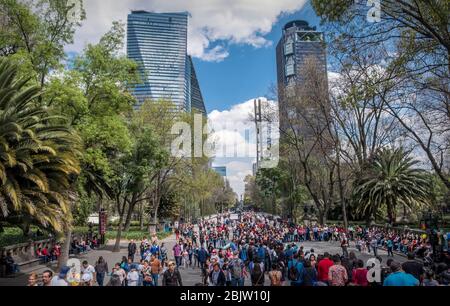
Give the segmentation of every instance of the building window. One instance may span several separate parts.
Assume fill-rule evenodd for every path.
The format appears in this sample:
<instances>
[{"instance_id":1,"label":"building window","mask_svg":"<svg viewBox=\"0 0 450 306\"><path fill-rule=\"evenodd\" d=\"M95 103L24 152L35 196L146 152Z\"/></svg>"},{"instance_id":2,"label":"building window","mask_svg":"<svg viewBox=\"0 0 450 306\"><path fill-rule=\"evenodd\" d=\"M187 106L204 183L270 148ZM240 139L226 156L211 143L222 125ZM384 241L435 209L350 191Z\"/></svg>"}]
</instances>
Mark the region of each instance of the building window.
<instances>
[{"instance_id":1,"label":"building window","mask_svg":"<svg viewBox=\"0 0 450 306\"><path fill-rule=\"evenodd\" d=\"M294 44L291 42L287 42L289 43L286 43L284 47L285 55L290 55L294 53Z\"/></svg>"},{"instance_id":2,"label":"building window","mask_svg":"<svg viewBox=\"0 0 450 306\"><path fill-rule=\"evenodd\" d=\"M291 76L295 74L295 68L294 70L295 65L292 63L290 63L286 65L285 70L285 75L287 76Z\"/></svg>"}]
</instances>

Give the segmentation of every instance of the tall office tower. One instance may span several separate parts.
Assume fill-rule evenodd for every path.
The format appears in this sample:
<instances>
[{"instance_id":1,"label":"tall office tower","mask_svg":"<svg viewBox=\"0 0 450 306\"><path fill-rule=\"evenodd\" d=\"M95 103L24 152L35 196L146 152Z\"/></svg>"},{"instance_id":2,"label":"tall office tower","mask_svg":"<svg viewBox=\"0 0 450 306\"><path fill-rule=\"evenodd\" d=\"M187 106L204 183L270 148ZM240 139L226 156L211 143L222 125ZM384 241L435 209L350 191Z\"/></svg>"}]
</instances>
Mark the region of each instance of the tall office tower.
<instances>
[{"instance_id":1,"label":"tall office tower","mask_svg":"<svg viewBox=\"0 0 450 306\"><path fill-rule=\"evenodd\" d=\"M327 75L326 46L324 40L324 36L322 32L316 31L316 27L310 27L306 21L298 20L287 23L284 28L282 36L277 46L276 51L278 90L278 94L280 114L280 129L285 128L289 119L307 116L317 116L318 112L310 105L304 108L299 107L299 89L309 82L306 78L311 68L307 67L311 62L315 62L316 75L320 75L325 81L324 94L328 94ZM306 137L310 132L305 124L301 124L301 120L297 120L299 132Z\"/></svg>"},{"instance_id":2,"label":"tall office tower","mask_svg":"<svg viewBox=\"0 0 450 306\"><path fill-rule=\"evenodd\" d=\"M134 85L133 92L138 101L137 108L147 99L155 100L170 99L180 111L190 111L192 107L196 107L201 112L206 113L200 89L191 58L187 54L188 13L156 13L138 10L140 11L132 11L128 16L127 39L127 51L128 57L136 61L140 66L142 84Z\"/></svg>"}]
</instances>

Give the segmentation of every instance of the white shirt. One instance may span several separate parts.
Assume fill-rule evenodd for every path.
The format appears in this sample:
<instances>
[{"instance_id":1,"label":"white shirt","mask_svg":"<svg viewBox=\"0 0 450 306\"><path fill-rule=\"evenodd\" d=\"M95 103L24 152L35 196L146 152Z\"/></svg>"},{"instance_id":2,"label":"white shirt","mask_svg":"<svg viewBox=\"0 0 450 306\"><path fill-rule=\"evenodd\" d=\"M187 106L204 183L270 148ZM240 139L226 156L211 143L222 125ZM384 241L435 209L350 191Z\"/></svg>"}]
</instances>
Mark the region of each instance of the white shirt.
<instances>
[{"instance_id":1,"label":"white shirt","mask_svg":"<svg viewBox=\"0 0 450 306\"><path fill-rule=\"evenodd\" d=\"M138 281L139 279L139 275L137 271L133 270L134 271L130 271L127 276L128 284L128 286L137 286Z\"/></svg>"},{"instance_id":2,"label":"white shirt","mask_svg":"<svg viewBox=\"0 0 450 306\"><path fill-rule=\"evenodd\" d=\"M93 279L93 274L94 276L95 269L92 265L88 265L85 269L83 265L81 268L81 270L83 277L88 278ZM85 276L83 275L87 274L90 276Z\"/></svg>"}]
</instances>

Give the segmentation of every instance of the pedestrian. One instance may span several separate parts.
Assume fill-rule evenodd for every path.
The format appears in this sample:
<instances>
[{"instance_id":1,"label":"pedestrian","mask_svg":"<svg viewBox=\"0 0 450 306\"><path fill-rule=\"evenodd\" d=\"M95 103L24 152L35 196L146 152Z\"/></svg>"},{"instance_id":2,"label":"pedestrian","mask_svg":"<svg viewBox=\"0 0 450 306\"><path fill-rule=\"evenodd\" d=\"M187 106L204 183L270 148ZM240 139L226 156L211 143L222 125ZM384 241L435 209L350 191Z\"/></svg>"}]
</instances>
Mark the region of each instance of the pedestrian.
<instances>
[{"instance_id":1,"label":"pedestrian","mask_svg":"<svg viewBox=\"0 0 450 306\"><path fill-rule=\"evenodd\" d=\"M67 275L71 269L67 266L62 266L64 267L61 267L59 274L53 277L51 282L51 286L53 287L56 286L69 286L69 285L66 279Z\"/></svg>"},{"instance_id":2,"label":"pedestrian","mask_svg":"<svg viewBox=\"0 0 450 306\"><path fill-rule=\"evenodd\" d=\"M253 268L251 272L251 281L253 286L264 286L265 279L264 272L261 267L261 266L258 262L256 263L255 263Z\"/></svg>"},{"instance_id":3,"label":"pedestrian","mask_svg":"<svg viewBox=\"0 0 450 306\"><path fill-rule=\"evenodd\" d=\"M130 241L128 245L128 257L131 258L131 261L134 262L134 257L137 250L137 248L136 244L133 239L131 240Z\"/></svg>"},{"instance_id":4,"label":"pedestrian","mask_svg":"<svg viewBox=\"0 0 450 306\"><path fill-rule=\"evenodd\" d=\"M168 269L164 272L163 277L162 285L165 286L183 286L182 283L182 279L178 269L175 268L176 266L174 262L169 262L168 265Z\"/></svg>"},{"instance_id":5,"label":"pedestrian","mask_svg":"<svg viewBox=\"0 0 450 306\"><path fill-rule=\"evenodd\" d=\"M45 270L42 275L42 286L51 286L52 276L53 278L53 272L49 270Z\"/></svg>"},{"instance_id":6,"label":"pedestrian","mask_svg":"<svg viewBox=\"0 0 450 306\"><path fill-rule=\"evenodd\" d=\"M136 264L132 264L130 268L130 270L127 275L127 286L134 287L138 285L139 277L139 273L138 273Z\"/></svg>"},{"instance_id":7,"label":"pedestrian","mask_svg":"<svg viewBox=\"0 0 450 306\"><path fill-rule=\"evenodd\" d=\"M352 274L352 281L351 283L355 286L368 286L368 281L367 277L368 271L364 264L363 260L357 260L357 267L353 269Z\"/></svg>"},{"instance_id":8,"label":"pedestrian","mask_svg":"<svg viewBox=\"0 0 450 306\"><path fill-rule=\"evenodd\" d=\"M317 281L317 271L315 267L310 260L307 260L304 265L304 269L302 271L302 277L301 275L302 282L302 286L315 286L315 285Z\"/></svg>"},{"instance_id":9,"label":"pedestrian","mask_svg":"<svg viewBox=\"0 0 450 306\"><path fill-rule=\"evenodd\" d=\"M402 264L402 270L406 273L410 274L416 278L417 280L422 281L424 272L424 269L423 264L416 261L414 253L410 252L407 255L407 261Z\"/></svg>"},{"instance_id":10,"label":"pedestrian","mask_svg":"<svg viewBox=\"0 0 450 306\"><path fill-rule=\"evenodd\" d=\"M318 264L318 280L325 283L328 283L329 268L334 265L333 261L331 259L330 261L330 256L328 252L326 252L324 253L324 257Z\"/></svg>"},{"instance_id":11,"label":"pedestrian","mask_svg":"<svg viewBox=\"0 0 450 306\"><path fill-rule=\"evenodd\" d=\"M181 266L182 257L182 253L181 242L180 242L176 244L175 244L173 248L173 252L177 269Z\"/></svg>"},{"instance_id":12,"label":"pedestrian","mask_svg":"<svg viewBox=\"0 0 450 306\"><path fill-rule=\"evenodd\" d=\"M30 287L34 287L38 286L38 277L37 273L33 272L29 275L28 280L28 285L26 286Z\"/></svg>"},{"instance_id":13,"label":"pedestrian","mask_svg":"<svg viewBox=\"0 0 450 306\"><path fill-rule=\"evenodd\" d=\"M160 274L162 270L162 266L160 260L153 254L151 257L150 268L151 266L151 272L152 282L153 286L158 286L158 284L159 274Z\"/></svg>"},{"instance_id":14,"label":"pedestrian","mask_svg":"<svg viewBox=\"0 0 450 306\"><path fill-rule=\"evenodd\" d=\"M280 270L278 269L278 265L274 263L273 262L271 271L268 273L269 279L271 283L271 286L282 286L283 282L282 281L282 274Z\"/></svg>"},{"instance_id":15,"label":"pedestrian","mask_svg":"<svg viewBox=\"0 0 450 306\"><path fill-rule=\"evenodd\" d=\"M388 275L384 281L383 286L419 286L419 280L417 279L412 275L404 272L400 263L394 261L390 264L390 268L392 272L390 275Z\"/></svg>"},{"instance_id":16,"label":"pedestrian","mask_svg":"<svg viewBox=\"0 0 450 306\"><path fill-rule=\"evenodd\" d=\"M339 256L340 255L335 255L333 258L334 265L329 268L328 279L330 286L345 286L348 280L348 276L347 271L344 266L341 265L341 260Z\"/></svg>"},{"instance_id":17,"label":"pedestrian","mask_svg":"<svg viewBox=\"0 0 450 306\"><path fill-rule=\"evenodd\" d=\"M98 285L101 286L103 286L105 277L109 272L108 265L106 261L104 260L102 256L101 255L95 265L96 280Z\"/></svg>"},{"instance_id":18,"label":"pedestrian","mask_svg":"<svg viewBox=\"0 0 450 306\"><path fill-rule=\"evenodd\" d=\"M213 286L225 286L226 282L226 278L224 273L220 267L219 262L218 264L217 262L213 264L213 270L210 272L209 277L210 285Z\"/></svg>"},{"instance_id":19,"label":"pedestrian","mask_svg":"<svg viewBox=\"0 0 450 306\"><path fill-rule=\"evenodd\" d=\"M121 286L125 286L127 284L125 283L126 277L126 272L122 267L121 263L116 263L112 271L112 274L118 276L121 284Z\"/></svg>"}]
</instances>

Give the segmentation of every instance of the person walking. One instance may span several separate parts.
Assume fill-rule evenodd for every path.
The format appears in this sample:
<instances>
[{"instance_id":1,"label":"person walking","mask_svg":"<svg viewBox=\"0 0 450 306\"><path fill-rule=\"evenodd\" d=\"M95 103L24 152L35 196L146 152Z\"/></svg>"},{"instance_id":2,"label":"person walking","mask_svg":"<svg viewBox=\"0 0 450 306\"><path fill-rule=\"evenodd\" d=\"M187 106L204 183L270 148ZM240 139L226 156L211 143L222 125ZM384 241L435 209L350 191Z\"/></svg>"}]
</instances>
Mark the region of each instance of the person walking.
<instances>
[{"instance_id":1,"label":"person walking","mask_svg":"<svg viewBox=\"0 0 450 306\"><path fill-rule=\"evenodd\" d=\"M271 271L268 273L269 279L271 283L271 286L282 286L283 282L282 281L282 274L280 270L278 269L278 265L274 263L273 262Z\"/></svg>"},{"instance_id":2,"label":"person walking","mask_svg":"<svg viewBox=\"0 0 450 306\"><path fill-rule=\"evenodd\" d=\"M182 284L182 280L180 272L175 268L176 266L174 262L169 262L168 265L168 269L164 272L163 277L162 285L165 286L183 286Z\"/></svg>"},{"instance_id":3,"label":"person walking","mask_svg":"<svg viewBox=\"0 0 450 306\"><path fill-rule=\"evenodd\" d=\"M373 236L370 241L370 248L373 250L375 258L376 257L378 257L378 241L376 237L374 236Z\"/></svg>"},{"instance_id":4,"label":"person walking","mask_svg":"<svg viewBox=\"0 0 450 306\"><path fill-rule=\"evenodd\" d=\"M130 240L129 244L128 245L128 258L131 258L132 262L134 262L134 257L137 250L137 247L135 242L133 241L135 240Z\"/></svg>"},{"instance_id":5,"label":"person walking","mask_svg":"<svg viewBox=\"0 0 450 306\"><path fill-rule=\"evenodd\" d=\"M251 281L253 286L264 286L265 279L264 272L261 267L261 264L259 263L255 263L251 272Z\"/></svg>"},{"instance_id":6,"label":"person walking","mask_svg":"<svg viewBox=\"0 0 450 306\"><path fill-rule=\"evenodd\" d=\"M181 266L182 257L182 253L181 242L180 242L176 244L175 244L173 248L173 252L177 269Z\"/></svg>"},{"instance_id":7,"label":"person walking","mask_svg":"<svg viewBox=\"0 0 450 306\"><path fill-rule=\"evenodd\" d=\"M104 283L105 275L110 272L109 271L107 262L104 260L102 256L101 255L95 265L96 279L97 282L99 286L104 286Z\"/></svg>"},{"instance_id":8,"label":"person walking","mask_svg":"<svg viewBox=\"0 0 450 306\"><path fill-rule=\"evenodd\" d=\"M224 273L222 269L220 267L219 263L216 262L213 266L213 270L211 271L209 275L210 285L213 286L225 286L226 282L226 278Z\"/></svg>"},{"instance_id":9,"label":"person walking","mask_svg":"<svg viewBox=\"0 0 450 306\"><path fill-rule=\"evenodd\" d=\"M349 242L345 234L342 234L341 243L341 245L342 253L344 257L348 257L349 256L348 251Z\"/></svg>"},{"instance_id":10,"label":"person walking","mask_svg":"<svg viewBox=\"0 0 450 306\"><path fill-rule=\"evenodd\" d=\"M157 255L153 254L151 256L151 260L150 264L151 268L151 272L152 282L153 286L158 286L158 284L159 274L160 274L162 270L162 266L160 260L155 256Z\"/></svg>"},{"instance_id":11,"label":"person walking","mask_svg":"<svg viewBox=\"0 0 450 306\"><path fill-rule=\"evenodd\" d=\"M229 270L231 274L231 286L244 286L245 270L245 264L239 257L239 253L236 249L236 251L234 251L234 255L229 264Z\"/></svg>"},{"instance_id":12,"label":"person walking","mask_svg":"<svg viewBox=\"0 0 450 306\"><path fill-rule=\"evenodd\" d=\"M333 259L334 265L329 268L328 279L330 286L345 286L348 280L348 276L347 271L345 267L341 265L341 261L340 257L337 255L333 257Z\"/></svg>"}]
</instances>

